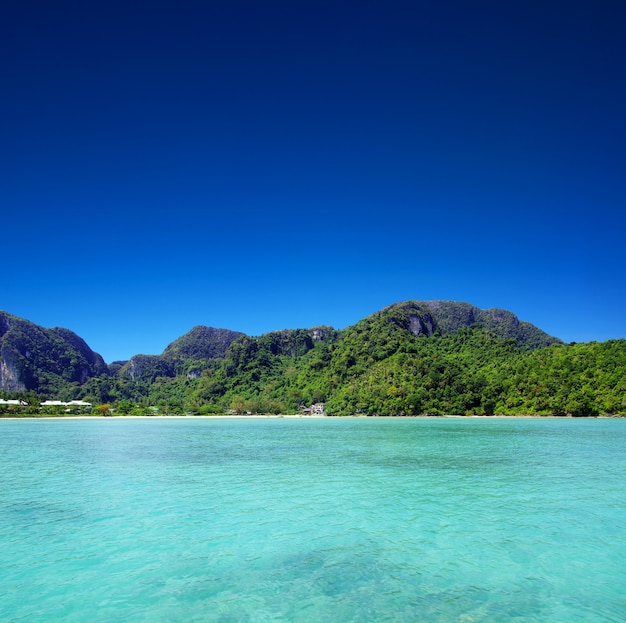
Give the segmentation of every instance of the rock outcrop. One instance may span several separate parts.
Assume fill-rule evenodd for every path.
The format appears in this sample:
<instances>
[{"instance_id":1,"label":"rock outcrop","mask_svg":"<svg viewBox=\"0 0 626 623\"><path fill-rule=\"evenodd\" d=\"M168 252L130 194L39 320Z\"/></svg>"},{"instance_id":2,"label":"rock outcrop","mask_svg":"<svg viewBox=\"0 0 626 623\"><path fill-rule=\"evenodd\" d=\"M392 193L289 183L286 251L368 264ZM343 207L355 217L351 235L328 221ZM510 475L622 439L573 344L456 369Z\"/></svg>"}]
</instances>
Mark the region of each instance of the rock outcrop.
<instances>
[{"instance_id":1,"label":"rock outcrop","mask_svg":"<svg viewBox=\"0 0 626 623\"><path fill-rule=\"evenodd\" d=\"M82 384L89 378L109 373L102 357L91 349L83 339L68 329L58 328L47 329L31 322L4 312L0 312L0 390L9 391L31 390L41 392L54 392L68 383Z\"/></svg>"}]
</instances>

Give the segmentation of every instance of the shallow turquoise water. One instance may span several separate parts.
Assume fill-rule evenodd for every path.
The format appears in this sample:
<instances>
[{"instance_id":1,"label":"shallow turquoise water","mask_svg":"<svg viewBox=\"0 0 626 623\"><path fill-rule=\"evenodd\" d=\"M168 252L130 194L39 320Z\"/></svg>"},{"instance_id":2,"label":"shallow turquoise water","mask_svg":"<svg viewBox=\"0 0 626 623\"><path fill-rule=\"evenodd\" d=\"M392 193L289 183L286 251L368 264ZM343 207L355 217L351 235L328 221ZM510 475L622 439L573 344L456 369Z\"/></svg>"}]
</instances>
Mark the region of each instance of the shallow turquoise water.
<instances>
[{"instance_id":1,"label":"shallow turquoise water","mask_svg":"<svg viewBox=\"0 0 626 623\"><path fill-rule=\"evenodd\" d=\"M0 421L0 620L4 622L324 622L626 622L626 420L423 419L189 419Z\"/></svg>"}]
</instances>

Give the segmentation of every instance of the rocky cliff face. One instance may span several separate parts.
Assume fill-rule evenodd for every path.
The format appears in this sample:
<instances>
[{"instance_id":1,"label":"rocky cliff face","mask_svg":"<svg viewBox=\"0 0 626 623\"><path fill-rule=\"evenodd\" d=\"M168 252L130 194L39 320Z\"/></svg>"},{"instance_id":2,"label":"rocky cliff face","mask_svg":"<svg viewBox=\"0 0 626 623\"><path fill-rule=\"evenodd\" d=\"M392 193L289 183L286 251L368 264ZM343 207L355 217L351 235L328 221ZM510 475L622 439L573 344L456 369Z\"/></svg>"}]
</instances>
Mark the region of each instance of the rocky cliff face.
<instances>
[{"instance_id":1,"label":"rocky cliff face","mask_svg":"<svg viewBox=\"0 0 626 623\"><path fill-rule=\"evenodd\" d=\"M308 330L309 335L311 336L312 340L316 342L320 342L336 338L337 331L331 327L327 326L318 326Z\"/></svg>"},{"instance_id":2,"label":"rocky cliff face","mask_svg":"<svg viewBox=\"0 0 626 623\"><path fill-rule=\"evenodd\" d=\"M419 314L409 314L409 329L415 336L424 335L430 336L434 334L435 323L432 317L429 313L423 313Z\"/></svg>"},{"instance_id":3,"label":"rocky cliff face","mask_svg":"<svg viewBox=\"0 0 626 623\"><path fill-rule=\"evenodd\" d=\"M429 301L409 301L392 305L385 309L400 309L408 312L409 328L414 335L453 334L462 328L477 325L486 329L505 339L514 339L520 346L530 349L538 348L562 341L557 338L553 337L542 331L530 323L524 321L520 321L516 315L507 310L495 308L484 310L467 303L450 301L433 300Z\"/></svg>"},{"instance_id":4,"label":"rocky cliff face","mask_svg":"<svg viewBox=\"0 0 626 623\"><path fill-rule=\"evenodd\" d=\"M0 390L11 391L22 391L26 388L19 378L19 373L17 369L10 349L1 348L4 342L4 337L11 327L8 315L0 311Z\"/></svg>"},{"instance_id":5,"label":"rocky cliff face","mask_svg":"<svg viewBox=\"0 0 626 623\"><path fill-rule=\"evenodd\" d=\"M218 359L224 357L231 343L245 334L239 332L203 326L196 326L187 333L170 343L161 355L135 355L119 369L118 374L129 377L134 381L152 382L158 377L174 377L178 374L184 373L189 378L196 378L201 374L202 362L212 359ZM198 367L194 367L193 362L198 362Z\"/></svg>"},{"instance_id":6,"label":"rocky cliff face","mask_svg":"<svg viewBox=\"0 0 626 623\"><path fill-rule=\"evenodd\" d=\"M196 326L166 347L162 355L164 359L171 361L190 359L199 360L220 358L224 357L228 348L233 341L244 335L240 332L204 326Z\"/></svg>"},{"instance_id":7,"label":"rocky cliff face","mask_svg":"<svg viewBox=\"0 0 626 623\"><path fill-rule=\"evenodd\" d=\"M120 371L121 375L126 375L135 381L143 380L144 381L152 382L158 377L171 377L175 376L175 370L173 364L162 357L157 355L134 355Z\"/></svg>"},{"instance_id":8,"label":"rocky cliff face","mask_svg":"<svg viewBox=\"0 0 626 623\"><path fill-rule=\"evenodd\" d=\"M56 391L68 383L83 383L89 378L107 373L107 368L101 356L90 349L84 340L69 330L60 328L48 329L4 312L0 312L0 390L11 391L33 390L43 393Z\"/></svg>"},{"instance_id":9,"label":"rocky cliff face","mask_svg":"<svg viewBox=\"0 0 626 623\"><path fill-rule=\"evenodd\" d=\"M84 340L70 330L61 328L48 329L0 311L0 390L9 391L33 390L43 394L55 395L60 391L79 387L91 378L100 376L119 377L150 384L160 377L185 376L190 379L197 378L214 360L231 357L234 361L245 351L263 351L270 357L299 357L311 351L318 342L339 342L357 333L365 344L363 353L390 351L403 337L454 334L464 327L479 326L504 339L514 340L521 349L540 348L560 341L503 309L481 309L469 304L450 301L408 301L392 305L360 321L342 332L326 326L273 332L254 338L246 338L241 332L198 326L168 345L161 355L136 355L127 362L116 362L107 367L100 355L91 350ZM347 353L346 360L354 357L354 353Z\"/></svg>"},{"instance_id":10,"label":"rocky cliff face","mask_svg":"<svg viewBox=\"0 0 626 623\"><path fill-rule=\"evenodd\" d=\"M10 353L6 353L5 357L0 358L0 389L7 391L24 391L26 388L23 382L20 381L19 376L19 372L13 361Z\"/></svg>"}]
</instances>

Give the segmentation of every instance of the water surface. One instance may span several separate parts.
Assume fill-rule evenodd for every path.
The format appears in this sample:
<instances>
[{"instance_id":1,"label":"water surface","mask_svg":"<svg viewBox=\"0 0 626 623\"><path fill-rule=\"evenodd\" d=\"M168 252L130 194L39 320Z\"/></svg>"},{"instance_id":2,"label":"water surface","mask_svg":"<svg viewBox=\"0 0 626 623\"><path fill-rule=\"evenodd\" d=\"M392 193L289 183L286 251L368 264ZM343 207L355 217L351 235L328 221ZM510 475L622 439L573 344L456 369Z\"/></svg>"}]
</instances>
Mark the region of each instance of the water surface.
<instances>
[{"instance_id":1,"label":"water surface","mask_svg":"<svg viewBox=\"0 0 626 623\"><path fill-rule=\"evenodd\" d=\"M626 621L626 421L553 419L144 419L0 421L0 621L9 622L305 622L609 622Z\"/></svg>"}]
</instances>

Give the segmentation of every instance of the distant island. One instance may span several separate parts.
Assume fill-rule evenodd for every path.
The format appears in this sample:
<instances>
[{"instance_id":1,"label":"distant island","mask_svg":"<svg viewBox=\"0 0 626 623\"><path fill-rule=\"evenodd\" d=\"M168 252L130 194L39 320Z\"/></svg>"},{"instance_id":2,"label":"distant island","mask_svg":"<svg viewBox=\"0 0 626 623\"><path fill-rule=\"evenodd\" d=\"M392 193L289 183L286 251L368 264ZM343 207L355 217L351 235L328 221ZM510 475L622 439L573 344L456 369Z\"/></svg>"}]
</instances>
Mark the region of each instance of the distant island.
<instances>
[{"instance_id":1,"label":"distant island","mask_svg":"<svg viewBox=\"0 0 626 623\"><path fill-rule=\"evenodd\" d=\"M448 301L409 301L391 305L340 331L324 325L306 329L288 329L251 337L231 330L197 326L168 345L161 355L134 355L130 360L107 363L76 334L65 328L48 329L5 312L0 312L0 415L40 414L63 415L88 411L108 415L306 414L321 411L327 415L413 416L422 415L514 415L571 416L626 415L626 340L565 344L504 309L483 310L467 303Z\"/></svg>"}]
</instances>

